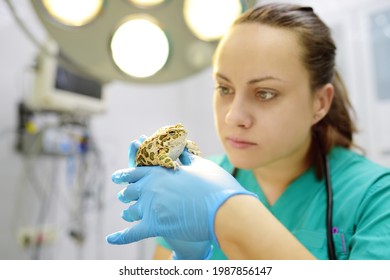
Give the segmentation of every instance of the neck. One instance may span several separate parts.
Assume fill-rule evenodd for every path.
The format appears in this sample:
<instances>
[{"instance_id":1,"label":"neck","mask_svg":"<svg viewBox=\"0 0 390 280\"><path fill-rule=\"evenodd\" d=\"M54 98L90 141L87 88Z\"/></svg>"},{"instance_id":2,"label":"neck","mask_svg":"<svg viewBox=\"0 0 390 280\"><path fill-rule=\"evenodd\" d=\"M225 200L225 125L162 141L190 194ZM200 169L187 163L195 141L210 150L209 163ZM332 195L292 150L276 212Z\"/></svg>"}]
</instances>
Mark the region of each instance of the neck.
<instances>
[{"instance_id":1,"label":"neck","mask_svg":"<svg viewBox=\"0 0 390 280\"><path fill-rule=\"evenodd\" d=\"M253 170L254 175L260 186L270 205L272 205L280 196L294 180L307 170L310 164L309 152L310 146L310 140L307 146L285 158L273 163L269 165L260 167Z\"/></svg>"}]
</instances>

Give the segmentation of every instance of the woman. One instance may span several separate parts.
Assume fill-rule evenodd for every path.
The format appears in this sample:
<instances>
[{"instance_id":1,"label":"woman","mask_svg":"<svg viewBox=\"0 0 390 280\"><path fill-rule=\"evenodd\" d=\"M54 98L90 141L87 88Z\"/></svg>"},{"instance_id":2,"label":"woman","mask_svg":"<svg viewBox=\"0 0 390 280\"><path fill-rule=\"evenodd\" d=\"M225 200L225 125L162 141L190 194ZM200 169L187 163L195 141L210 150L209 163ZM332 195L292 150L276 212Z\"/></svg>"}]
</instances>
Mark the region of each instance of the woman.
<instances>
[{"instance_id":1,"label":"woman","mask_svg":"<svg viewBox=\"0 0 390 280\"><path fill-rule=\"evenodd\" d=\"M214 104L216 126L227 156L215 161L223 170L212 162L184 153L181 160L185 163L175 175L159 167L145 167L118 171L112 176L115 183L131 182L118 196L124 202L139 201L124 212L123 218L128 221L141 220L140 224L107 237L108 243L123 244L154 236L162 236L173 250L177 259L211 258L216 259L390 259L390 210L390 171L373 163L352 151L355 128L349 114L350 105L343 84L335 69L335 47L328 28L310 8L286 4L269 4L248 11L237 20L218 46L213 63L216 86ZM158 246L156 258L168 256L168 251ZM329 201L327 189L331 185L333 201ZM140 143L134 142L131 147L134 151ZM235 180L224 171L235 174ZM328 171L331 179L326 183ZM333 209L333 218L329 213Z\"/></svg>"}]
</instances>

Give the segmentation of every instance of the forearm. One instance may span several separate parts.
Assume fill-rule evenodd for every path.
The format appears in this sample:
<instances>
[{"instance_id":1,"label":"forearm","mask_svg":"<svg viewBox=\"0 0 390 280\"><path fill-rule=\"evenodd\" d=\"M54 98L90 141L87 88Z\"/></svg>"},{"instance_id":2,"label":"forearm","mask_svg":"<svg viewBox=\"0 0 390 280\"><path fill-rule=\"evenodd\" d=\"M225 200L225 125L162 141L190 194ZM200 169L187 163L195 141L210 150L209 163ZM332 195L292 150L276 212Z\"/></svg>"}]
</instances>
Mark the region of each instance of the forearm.
<instances>
[{"instance_id":1,"label":"forearm","mask_svg":"<svg viewBox=\"0 0 390 280\"><path fill-rule=\"evenodd\" d=\"M316 259L277 219L254 197L242 195L236 195L227 200L218 211L215 220L215 232L220 246L229 259Z\"/></svg>"}]
</instances>

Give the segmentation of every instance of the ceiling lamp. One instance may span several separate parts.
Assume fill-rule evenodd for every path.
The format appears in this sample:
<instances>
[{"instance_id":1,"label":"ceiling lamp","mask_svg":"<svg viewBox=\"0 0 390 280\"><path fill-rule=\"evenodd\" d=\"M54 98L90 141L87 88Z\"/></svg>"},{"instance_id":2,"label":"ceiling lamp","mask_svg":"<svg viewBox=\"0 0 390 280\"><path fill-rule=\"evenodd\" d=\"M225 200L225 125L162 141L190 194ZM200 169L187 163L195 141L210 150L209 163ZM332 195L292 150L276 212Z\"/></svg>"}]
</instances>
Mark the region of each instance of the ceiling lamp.
<instances>
[{"instance_id":1,"label":"ceiling lamp","mask_svg":"<svg viewBox=\"0 0 390 280\"><path fill-rule=\"evenodd\" d=\"M42 3L49 15L54 19L60 23L70 26L82 26L90 22L95 19L102 9L104 0L83 0L82 2L78 0L43 0Z\"/></svg>"},{"instance_id":2,"label":"ceiling lamp","mask_svg":"<svg viewBox=\"0 0 390 280\"><path fill-rule=\"evenodd\" d=\"M118 0L84 1L76 0L31 0L32 5L41 21L51 37L57 42L63 55L86 73L103 83L115 80L120 80L145 84L169 82L190 76L210 66L213 54L219 39L238 15L249 7L253 7L257 0ZM71 20L64 13L59 17L60 12L71 11L70 15L76 15L80 11L90 11L89 16ZM59 4L74 5L70 8L54 8L54 3ZM76 28L69 28L69 26L79 26ZM52 1L51 7L47 4ZM94 1L96 6L91 5Z\"/></svg>"},{"instance_id":3,"label":"ceiling lamp","mask_svg":"<svg viewBox=\"0 0 390 280\"><path fill-rule=\"evenodd\" d=\"M136 78L143 78L152 76L164 66L167 61L169 53L169 42L163 30L148 17L141 16L138 18L133 18L120 25L112 37L111 44L112 57L117 66L125 73Z\"/></svg>"},{"instance_id":4,"label":"ceiling lamp","mask_svg":"<svg viewBox=\"0 0 390 280\"><path fill-rule=\"evenodd\" d=\"M236 0L185 0L184 5L184 17L187 24L190 29L199 39L207 41L212 41L220 39L235 19L242 13L243 9L241 2Z\"/></svg>"}]
</instances>

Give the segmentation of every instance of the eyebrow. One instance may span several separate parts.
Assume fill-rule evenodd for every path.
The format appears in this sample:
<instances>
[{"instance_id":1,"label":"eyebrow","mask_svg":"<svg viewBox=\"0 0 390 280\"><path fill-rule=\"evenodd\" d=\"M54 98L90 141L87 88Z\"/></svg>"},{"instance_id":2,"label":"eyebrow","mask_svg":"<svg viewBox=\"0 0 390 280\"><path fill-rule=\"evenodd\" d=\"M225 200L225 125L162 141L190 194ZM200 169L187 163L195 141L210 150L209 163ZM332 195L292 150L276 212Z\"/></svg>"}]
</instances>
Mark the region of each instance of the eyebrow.
<instances>
[{"instance_id":1,"label":"eyebrow","mask_svg":"<svg viewBox=\"0 0 390 280\"><path fill-rule=\"evenodd\" d=\"M247 84L253 84L269 80L271 80L284 81L279 78L275 77L271 75L267 75L265 76L253 79L248 81ZM228 78L222 74L218 73L216 73L215 76L220 78L228 82L230 82L229 78Z\"/></svg>"}]
</instances>

